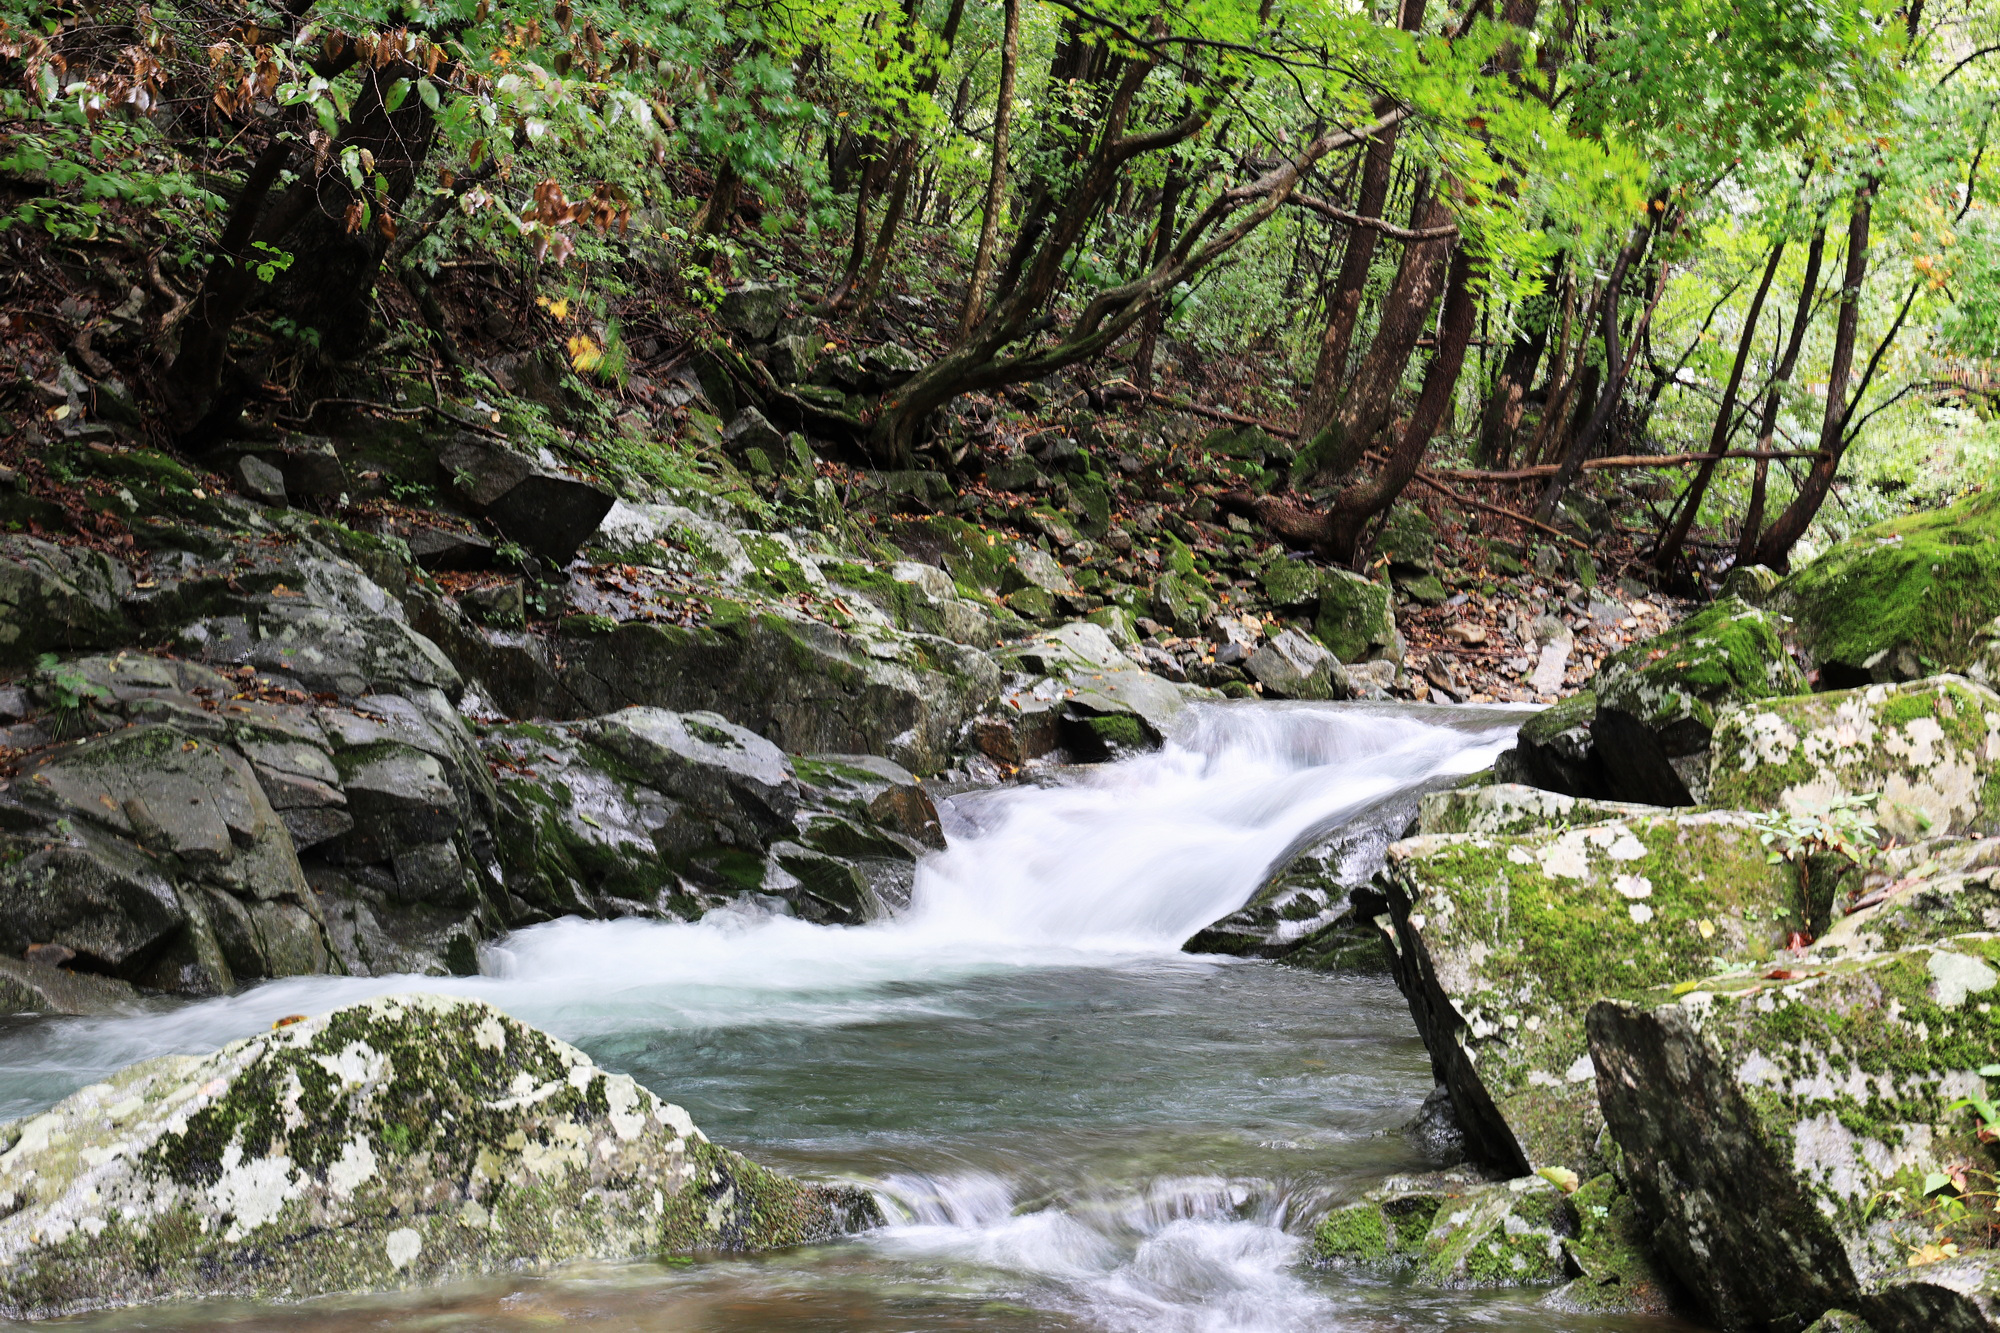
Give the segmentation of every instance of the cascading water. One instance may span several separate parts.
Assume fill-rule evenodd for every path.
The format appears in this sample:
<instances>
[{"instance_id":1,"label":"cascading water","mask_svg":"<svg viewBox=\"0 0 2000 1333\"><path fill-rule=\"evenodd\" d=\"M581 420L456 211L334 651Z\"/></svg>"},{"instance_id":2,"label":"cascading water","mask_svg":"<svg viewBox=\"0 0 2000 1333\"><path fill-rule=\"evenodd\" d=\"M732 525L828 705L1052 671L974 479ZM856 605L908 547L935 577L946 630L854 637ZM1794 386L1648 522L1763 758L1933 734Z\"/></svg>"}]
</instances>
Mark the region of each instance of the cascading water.
<instances>
[{"instance_id":1,"label":"cascading water","mask_svg":"<svg viewBox=\"0 0 2000 1333\"><path fill-rule=\"evenodd\" d=\"M848 929L728 912L691 924L563 921L523 931L488 948L479 978L288 979L224 999L113 1020L36 1020L0 1028L0 1117L36 1110L103 1072L158 1053L207 1050L291 1013L319 1011L375 993L419 988L477 995L573 1041L688 1108L711 1136L789 1169L866 1179L882 1196L893 1225L855 1242L753 1261L642 1265L281 1311L219 1307L106 1315L91 1326L336 1330L449 1326L510 1331L587 1317L603 1329L999 1329L1216 1330L1517 1328L1607 1328L1534 1308L1526 1298L1427 1294L1314 1273L1298 1264L1302 1232L1327 1203L1423 1163L1396 1130L1429 1087L1428 1063L1395 990L1381 979L1332 977L1180 954L1186 938L1245 903L1288 851L1342 826L1401 823L1408 810L1392 798L1447 775L1479 770L1510 741L1517 714L1351 704L1198 706L1163 751L1027 786L958 795L942 809L952 847L920 866L910 910L893 920Z\"/></svg>"}]
</instances>

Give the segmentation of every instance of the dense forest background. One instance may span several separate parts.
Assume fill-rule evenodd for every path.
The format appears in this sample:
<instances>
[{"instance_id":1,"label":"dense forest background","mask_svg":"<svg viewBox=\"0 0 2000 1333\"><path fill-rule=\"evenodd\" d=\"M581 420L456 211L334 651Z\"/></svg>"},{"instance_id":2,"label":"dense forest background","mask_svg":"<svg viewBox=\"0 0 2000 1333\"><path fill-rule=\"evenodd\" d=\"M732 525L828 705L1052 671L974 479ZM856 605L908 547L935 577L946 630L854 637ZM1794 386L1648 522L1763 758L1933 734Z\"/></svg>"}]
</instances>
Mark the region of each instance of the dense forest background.
<instances>
[{"instance_id":1,"label":"dense forest background","mask_svg":"<svg viewBox=\"0 0 2000 1333\"><path fill-rule=\"evenodd\" d=\"M1982 484L2000 450L2000 242L1988 159L2000 76L2000 14L1976 1L1774 0L1344 4L1319 1L821 0L816 3L216 2L3 4L0 15L0 226L13 467L35 478L35 441L88 410L198 457L235 437L315 425L344 404L429 402L440 415L511 392L510 424L589 472L667 484L715 469L723 419L672 391L676 371L698 361L743 381L804 380L803 433L835 464L977 475L983 459L1071 416L1181 407L1286 443L1215 472L1204 495L1290 546L1365 567L1384 515L1414 482L1515 533L1574 531L1625 546L1624 564L1684 589L1738 561L1778 566L1860 524ZM745 282L775 286L779 310L754 363L735 353L713 314ZM906 360L887 390L824 369L889 341ZM1579 527L1564 516L1587 474L1618 479L1607 513Z\"/></svg>"}]
</instances>

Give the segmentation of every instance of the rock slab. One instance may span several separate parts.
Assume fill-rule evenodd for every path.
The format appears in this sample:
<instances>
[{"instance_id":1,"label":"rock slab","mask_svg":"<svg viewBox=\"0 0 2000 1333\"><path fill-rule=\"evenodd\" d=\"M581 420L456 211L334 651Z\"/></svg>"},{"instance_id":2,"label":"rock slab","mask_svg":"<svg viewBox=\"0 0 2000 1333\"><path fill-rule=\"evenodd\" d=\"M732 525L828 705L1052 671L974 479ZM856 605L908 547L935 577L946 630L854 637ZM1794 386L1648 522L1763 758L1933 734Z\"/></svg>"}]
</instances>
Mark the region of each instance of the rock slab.
<instances>
[{"instance_id":1,"label":"rock slab","mask_svg":"<svg viewBox=\"0 0 2000 1333\"><path fill-rule=\"evenodd\" d=\"M136 1065L74 1094L44 1114L0 1128L0 1311L14 1318L44 1318L90 1309L202 1296L287 1299L424 1284L496 1271L704 1250L751 1250L816 1241L878 1220L873 1202L858 1190L802 1184L709 1143L683 1111L569 1046L480 1002L426 995L386 996L236 1042L207 1057L170 1056Z\"/></svg>"}]
</instances>

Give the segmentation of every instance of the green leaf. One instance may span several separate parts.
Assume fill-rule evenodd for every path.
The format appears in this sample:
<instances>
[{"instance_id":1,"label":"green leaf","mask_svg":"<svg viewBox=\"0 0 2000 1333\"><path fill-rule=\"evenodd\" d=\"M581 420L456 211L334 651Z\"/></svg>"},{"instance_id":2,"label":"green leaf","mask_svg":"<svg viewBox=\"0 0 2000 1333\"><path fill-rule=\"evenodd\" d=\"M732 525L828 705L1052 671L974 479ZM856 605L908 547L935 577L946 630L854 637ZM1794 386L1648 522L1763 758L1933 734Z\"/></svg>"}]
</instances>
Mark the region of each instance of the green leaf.
<instances>
[{"instance_id":1,"label":"green leaf","mask_svg":"<svg viewBox=\"0 0 2000 1333\"><path fill-rule=\"evenodd\" d=\"M1980 1077L2000 1077L2000 1064L1989 1064L1979 1068L1976 1072Z\"/></svg>"},{"instance_id":2,"label":"green leaf","mask_svg":"<svg viewBox=\"0 0 2000 1333\"><path fill-rule=\"evenodd\" d=\"M1949 1178L1939 1172L1931 1172L1925 1176L1921 1191L1924 1196L1929 1196L1947 1188L1952 1184Z\"/></svg>"},{"instance_id":3,"label":"green leaf","mask_svg":"<svg viewBox=\"0 0 2000 1333\"><path fill-rule=\"evenodd\" d=\"M439 108L440 101L436 85L426 77L417 84L420 99L426 108L435 113Z\"/></svg>"},{"instance_id":4,"label":"green leaf","mask_svg":"<svg viewBox=\"0 0 2000 1333\"><path fill-rule=\"evenodd\" d=\"M313 101L313 110L323 130L330 136L336 136L338 132L338 119L334 106L329 98L322 96Z\"/></svg>"},{"instance_id":5,"label":"green leaf","mask_svg":"<svg viewBox=\"0 0 2000 1333\"><path fill-rule=\"evenodd\" d=\"M408 78L399 78L391 86L384 99L385 110L392 114L398 110L406 99L412 85Z\"/></svg>"}]
</instances>

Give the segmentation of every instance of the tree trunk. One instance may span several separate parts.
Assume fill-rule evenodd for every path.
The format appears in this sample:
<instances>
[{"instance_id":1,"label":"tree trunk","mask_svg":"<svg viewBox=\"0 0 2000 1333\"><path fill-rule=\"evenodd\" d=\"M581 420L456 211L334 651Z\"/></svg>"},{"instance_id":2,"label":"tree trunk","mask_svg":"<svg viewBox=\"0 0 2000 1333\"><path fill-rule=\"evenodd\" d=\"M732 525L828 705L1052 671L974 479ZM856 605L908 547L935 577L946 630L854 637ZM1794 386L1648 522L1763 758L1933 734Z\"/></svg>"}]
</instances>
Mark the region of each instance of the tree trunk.
<instances>
[{"instance_id":1,"label":"tree trunk","mask_svg":"<svg viewBox=\"0 0 2000 1333\"><path fill-rule=\"evenodd\" d=\"M1746 317L1737 352L1718 407L1707 450L1710 455L1721 455L1734 431L1737 397L1750 356L1761 313L1786 247L1782 238L1773 248ZM1714 458L1700 465L1686 492L1677 517L1652 561L1662 572L1673 568L1695 520L1719 460Z\"/></svg>"},{"instance_id":2,"label":"tree trunk","mask_svg":"<svg viewBox=\"0 0 2000 1333\"><path fill-rule=\"evenodd\" d=\"M1460 243L1452 257L1439 327L1437 349L1427 369L1411 416L1380 472L1370 480L1349 486L1336 497L1330 510L1325 554L1329 560L1352 566L1362 557L1361 540L1371 521L1390 507L1413 478L1428 447L1452 404L1476 321L1477 303L1472 291L1474 272L1467 245Z\"/></svg>"},{"instance_id":3,"label":"tree trunk","mask_svg":"<svg viewBox=\"0 0 2000 1333\"><path fill-rule=\"evenodd\" d=\"M1879 182L1869 178L1858 188L1850 217L1848 247L1827 388L1826 408L1818 443L1823 456L1813 462L1795 498L1758 542L1753 562L1781 570L1788 569L1790 551L1813 520L1830 489L1844 452L1843 436L1847 417L1846 390L1852 367L1858 327L1861 290L1866 275L1873 194Z\"/></svg>"},{"instance_id":4,"label":"tree trunk","mask_svg":"<svg viewBox=\"0 0 2000 1333\"><path fill-rule=\"evenodd\" d=\"M1620 400L1628 368L1620 350L1619 307L1624 276L1630 265L1637 260L1652 235L1652 223L1642 223L1617 259L1603 297L1604 313L1603 336L1607 371L1604 389L1586 426L1571 441L1556 472L1537 505L1533 516L1543 523L1549 522L1563 495Z\"/></svg>"},{"instance_id":5,"label":"tree trunk","mask_svg":"<svg viewBox=\"0 0 2000 1333\"><path fill-rule=\"evenodd\" d=\"M1532 383L1546 349L1551 320L1543 318L1532 330L1523 330L1512 343L1484 407L1475 461L1481 468L1500 469L1509 465L1528 387Z\"/></svg>"},{"instance_id":6,"label":"tree trunk","mask_svg":"<svg viewBox=\"0 0 2000 1333\"><path fill-rule=\"evenodd\" d=\"M1020 0L1006 0L1000 76L993 133L992 157L980 236L975 261L957 331L957 341L962 341L980 317L992 269L1000 216L1004 208L1015 79L1019 48Z\"/></svg>"},{"instance_id":7,"label":"tree trunk","mask_svg":"<svg viewBox=\"0 0 2000 1333\"><path fill-rule=\"evenodd\" d=\"M1300 409L1299 440L1311 441L1331 423L1345 381L1346 367L1353 335L1380 232L1374 227L1350 227L1343 257L1328 305L1328 319L1311 384ZM1395 154L1396 136L1394 130L1368 144L1355 209L1362 217L1379 218L1387 201Z\"/></svg>"},{"instance_id":8,"label":"tree trunk","mask_svg":"<svg viewBox=\"0 0 2000 1333\"><path fill-rule=\"evenodd\" d=\"M1439 294L1453 240L1447 237L1407 244L1396 278L1385 296L1376 335L1341 405L1324 433L1324 443L1315 443L1315 477L1334 482L1353 471L1368 446L1388 423L1397 390ZM1440 228L1451 221L1451 213L1441 188L1426 199L1416 229Z\"/></svg>"},{"instance_id":9,"label":"tree trunk","mask_svg":"<svg viewBox=\"0 0 2000 1333\"><path fill-rule=\"evenodd\" d=\"M711 193L699 210L692 223L692 230L698 234L712 237L725 235L735 214L742 184L742 178L732 163L725 158L719 163Z\"/></svg>"},{"instance_id":10,"label":"tree trunk","mask_svg":"<svg viewBox=\"0 0 2000 1333\"><path fill-rule=\"evenodd\" d=\"M265 206L290 153L274 144L259 157L228 220L167 377L175 431L196 448L229 432L240 414L243 394L224 388L229 371L229 342L238 320L265 287L255 272L259 244L291 252L293 263L269 290L270 302L319 335L321 355L334 360L351 358L366 346L372 320L374 287L394 232L393 216L415 188L435 134L435 115L419 97L408 96L394 113L383 100L397 80L425 78L426 69L404 60L364 69L348 118L319 171L307 173ZM379 194L354 191L339 161L350 146L371 153L384 188ZM367 225L360 223L363 208L371 214Z\"/></svg>"}]
</instances>

